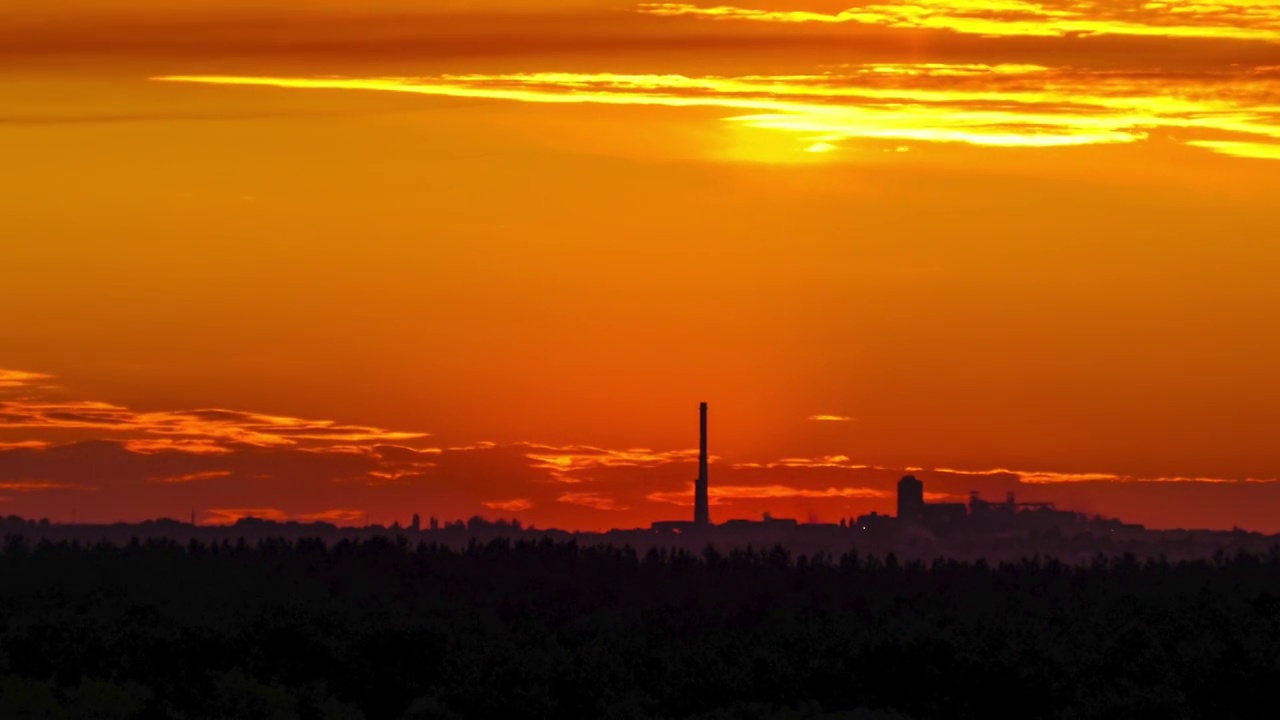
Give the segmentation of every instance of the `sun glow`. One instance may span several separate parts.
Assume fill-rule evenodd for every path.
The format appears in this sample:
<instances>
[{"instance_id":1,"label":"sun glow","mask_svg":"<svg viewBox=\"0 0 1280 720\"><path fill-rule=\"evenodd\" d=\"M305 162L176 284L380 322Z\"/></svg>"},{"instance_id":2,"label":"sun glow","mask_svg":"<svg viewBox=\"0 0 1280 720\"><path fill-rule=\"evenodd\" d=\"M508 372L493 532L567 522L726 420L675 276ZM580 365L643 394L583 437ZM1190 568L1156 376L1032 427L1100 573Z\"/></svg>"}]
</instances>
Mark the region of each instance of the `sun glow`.
<instances>
[{"instance_id":1,"label":"sun glow","mask_svg":"<svg viewBox=\"0 0 1280 720\"><path fill-rule=\"evenodd\" d=\"M537 103L626 105L724 109L728 124L793 136L783 152L756 139L734 143L730 157L768 161L841 155L834 152L856 142L884 143L887 148L901 147L902 141L1024 148L1046 148L1133 143L1175 132L1182 143L1226 155L1274 159L1280 156L1280 106L1273 101L1280 88L1280 70L1273 67L1244 68L1227 72L1173 74L1093 71L1032 65L945 65L877 64L847 66L820 74L741 77L564 73L471 74L410 78L306 78L215 76L163 76L158 81L307 89L348 89Z\"/></svg>"}]
</instances>

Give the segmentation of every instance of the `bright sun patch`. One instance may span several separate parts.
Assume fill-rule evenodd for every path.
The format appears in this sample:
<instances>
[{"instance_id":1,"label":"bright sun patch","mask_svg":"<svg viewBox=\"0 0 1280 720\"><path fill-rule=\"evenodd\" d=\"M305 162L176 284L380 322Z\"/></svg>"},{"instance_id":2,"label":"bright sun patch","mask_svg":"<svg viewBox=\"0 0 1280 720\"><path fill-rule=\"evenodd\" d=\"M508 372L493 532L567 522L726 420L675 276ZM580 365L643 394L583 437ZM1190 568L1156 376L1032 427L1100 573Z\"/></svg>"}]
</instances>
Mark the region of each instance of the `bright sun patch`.
<instances>
[{"instance_id":1,"label":"bright sun patch","mask_svg":"<svg viewBox=\"0 0 1280 720\"><path fill-rule=\"evenodd\" d=\"M724 109L727 122L744 127L798 136L792 155L826 156L852 142L874 142L896 151L904 141L1023 148L1053 148L1141 142L1157 135L1225 155L1275 159L1280 157L1280 107L1273 102L1280 90L1280 67L1266 66L1199 73L1115 72L1023 65L951 65L933 64L854 64L819 74L743 77L566 73L471 74L408 78L307 78L215 76L163 76L154 80L229 85L254 85L298 89L348 89L473 98L526 103L623 105ZM755 159L777 159L778 151L758 142Z\"/></svg>"}]
</instances>

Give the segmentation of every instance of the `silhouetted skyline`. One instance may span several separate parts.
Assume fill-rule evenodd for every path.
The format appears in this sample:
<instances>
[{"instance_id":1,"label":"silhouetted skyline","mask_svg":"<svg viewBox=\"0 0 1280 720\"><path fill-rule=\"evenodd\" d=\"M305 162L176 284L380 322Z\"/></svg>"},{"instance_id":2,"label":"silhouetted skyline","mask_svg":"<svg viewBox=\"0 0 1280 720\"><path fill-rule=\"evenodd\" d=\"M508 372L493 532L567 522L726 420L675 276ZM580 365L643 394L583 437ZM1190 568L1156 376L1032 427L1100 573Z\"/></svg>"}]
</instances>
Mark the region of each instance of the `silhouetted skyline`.
<instances>
[{"instance_id":1,"label":"silhouetted skyline","mask_svg":"<svg viewBox=\"0 0 1280 720\"><path fill-rule=\"evenodd\" d=\"M388 524L409 508L442 517L515 516L530 524L579 530L646 527L656 520L697 519L699 494L705 488L708 520L758 519L765 514L831 523L869 513L894 514L898 479L910 474L928 483L928 503L964 504L975 489L984 497L1017 496L1019 503L1054 503L1060 509L1121 518L1155 528L1280 530L1280 515L1269 512L1273 502L1280 503L1280 485L1266 478L1138 478L1096 473L922 467L920 460L896 466L867 463L853 449L816 456L725 454L742 445L734 412L718 410L716 453L712 454L679 418L691 407L686 402L655 424L655 429L673 428L680 434L670 449L643 447L639 438L621 438L615 447L535 442L452 441L425 432L227 409L139 410L117 402L86 399L54 376L6 371L0 384L0 513L97 523L195 515L200 524L230 523L245 516L358 525L371 518ZM853 420L800 420L844 438ZM922 443L920 457L933 454Z\"/></svg>"}]
</instances>

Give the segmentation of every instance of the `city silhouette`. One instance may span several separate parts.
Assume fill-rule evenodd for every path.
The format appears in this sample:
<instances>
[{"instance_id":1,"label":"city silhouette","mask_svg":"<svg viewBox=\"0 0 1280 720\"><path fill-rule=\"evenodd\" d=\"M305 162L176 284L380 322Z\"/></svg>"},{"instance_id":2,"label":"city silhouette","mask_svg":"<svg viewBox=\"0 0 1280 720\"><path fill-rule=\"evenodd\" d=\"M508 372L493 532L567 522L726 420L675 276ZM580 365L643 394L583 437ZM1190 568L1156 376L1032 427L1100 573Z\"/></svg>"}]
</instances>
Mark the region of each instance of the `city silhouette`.
<instances>
[{"instance_id":1,"label":"city silhouette","mask_svg":"<svg viewBox=\"0 0 1280 720\"><path fill-rule=\"evenodd\" d=\"M1064 562L1089 563L1101 556L1130 554L1146 559L1204 560L1222 553L1265 553L1280 542L1280 537L1256 532L1188 529L1154 530L1139 524L1056 507L1053 501L1019 502L1011 491L1003 501L991 502L973 490L966 502L926 502L924 483L913 475L904 476L896 484L896 515L873 512L828 522L807 521L765 514L757 519L731 517L715 523L711 515L711 492L708 402L698 404L698 453L692 513L688 519L655 520L645 528L617 528L603 532L533 527L511 517L440 518L427 507L391 524L340 525L322 521L284 521L248 516L227 524L200 524L194 507L187 522L165 518L139 523L63 523L14 517L0 518L0 526L6 534L35 540L128 543L136 539L208 542L315 538L330 542L390 536L456 548L494 540L575 542L646 550L677 548L696 553L709 546L725 549L781 546L803 555L860 552L926 561L941 557L1011 563L1032 556L1050 556Z\"/></svg>"}]
</instances>

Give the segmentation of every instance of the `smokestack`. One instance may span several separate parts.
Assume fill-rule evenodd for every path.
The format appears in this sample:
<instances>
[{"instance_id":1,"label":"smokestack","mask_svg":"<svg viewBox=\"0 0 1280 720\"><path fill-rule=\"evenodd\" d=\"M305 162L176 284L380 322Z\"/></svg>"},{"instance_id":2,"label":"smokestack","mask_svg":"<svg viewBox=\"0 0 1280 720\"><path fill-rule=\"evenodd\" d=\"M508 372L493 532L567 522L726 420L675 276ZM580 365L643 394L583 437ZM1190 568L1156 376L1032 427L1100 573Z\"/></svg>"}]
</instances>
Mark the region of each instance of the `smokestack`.
<instances>
[{"instance_id":1,"label":"smokestack","mask_svg":"<svg viewBox=\"0 0 1280 720\"><path fill-rule=\"evenodd\" d=\"M700 441L699 474L695 487L695 504L694 523L701 525L710 525L709 514L708 475L707 404L703 401L700 405Z\"/></svg>"}]
</instances>

